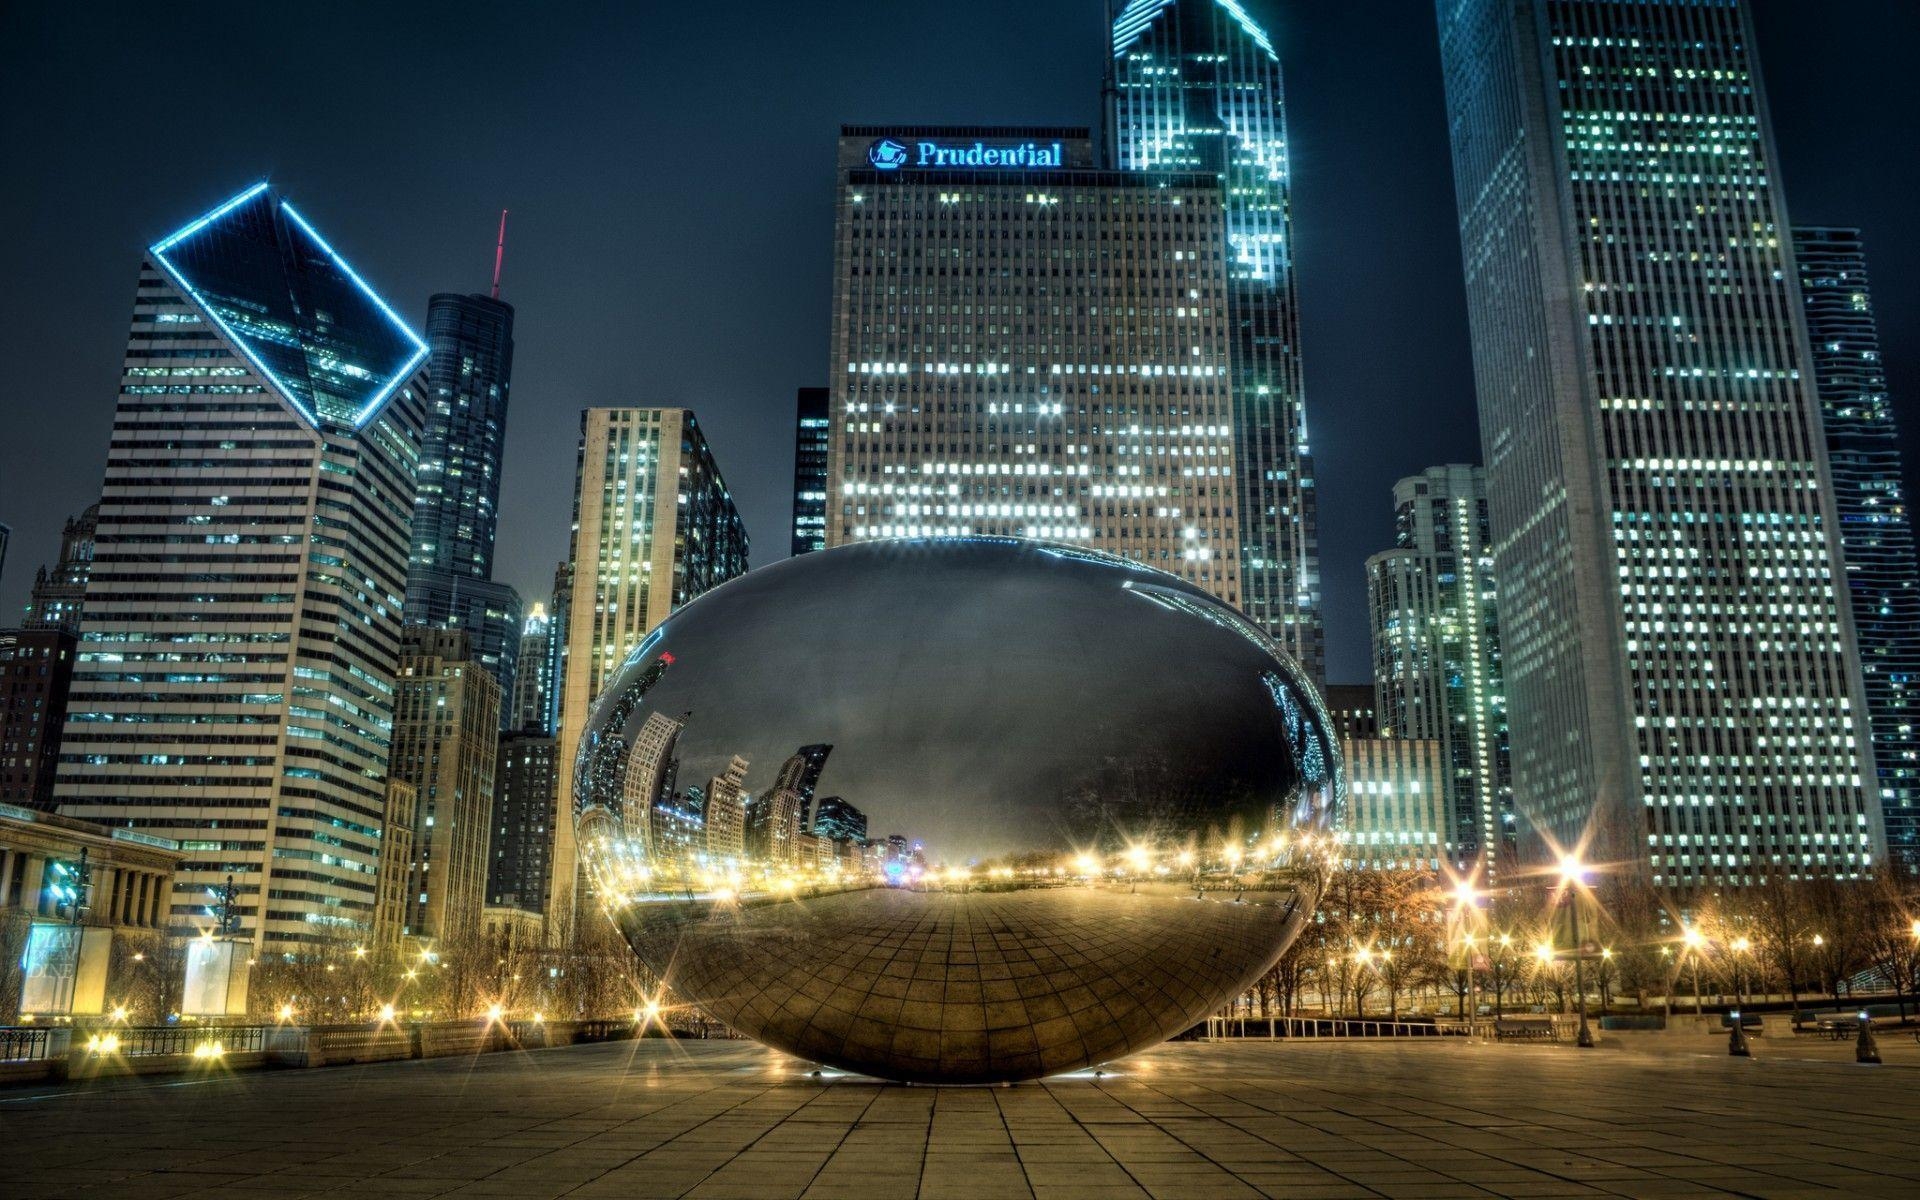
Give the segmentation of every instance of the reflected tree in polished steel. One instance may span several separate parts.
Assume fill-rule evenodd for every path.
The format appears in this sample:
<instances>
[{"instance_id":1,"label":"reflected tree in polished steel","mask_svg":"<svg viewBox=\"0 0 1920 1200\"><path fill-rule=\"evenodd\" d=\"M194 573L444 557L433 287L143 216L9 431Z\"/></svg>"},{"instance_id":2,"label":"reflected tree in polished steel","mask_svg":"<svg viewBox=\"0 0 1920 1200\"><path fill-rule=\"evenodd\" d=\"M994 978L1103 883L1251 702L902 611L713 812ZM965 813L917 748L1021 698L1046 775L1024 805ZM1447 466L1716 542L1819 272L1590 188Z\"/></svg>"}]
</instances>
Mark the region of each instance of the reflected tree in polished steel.
<instances>
[{"instance_id":1,"label":"reflected tree in polished steel","mask_svg":"<svg viewBox=\"0 0 1920 1200\"><path fill-rule=\"evenodd\" d=\"M1181 579L1101 553L1009 538L874 541L806 555L757 570L707 593L658 626L625 662L593 709L576 764L576 824L592 890L644 964L683 999L761 1041L809 1060L892 1079L950 1082L1012 1081L1084 1067L1154 1044L1198 1022L1266 971L1306 921L1314 898L1292 858L1329 835L1344 787L1327 716L1303 674L1241 615Z\"/></svg>"}]
</instances>

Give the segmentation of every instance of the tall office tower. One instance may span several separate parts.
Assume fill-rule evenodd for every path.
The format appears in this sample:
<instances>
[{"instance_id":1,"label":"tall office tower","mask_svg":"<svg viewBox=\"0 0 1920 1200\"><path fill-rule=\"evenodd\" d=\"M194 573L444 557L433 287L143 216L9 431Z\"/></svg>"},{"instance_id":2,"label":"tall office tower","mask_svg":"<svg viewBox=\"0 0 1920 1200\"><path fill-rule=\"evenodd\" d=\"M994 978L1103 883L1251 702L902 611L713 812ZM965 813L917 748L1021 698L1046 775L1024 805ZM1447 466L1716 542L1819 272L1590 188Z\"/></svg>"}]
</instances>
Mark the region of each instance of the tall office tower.
<instances>
[{"instance_id":1,"label":"tall office tower","mask_svg":"<svg viewBox=\"0 0 1920 1200\"><path fill-rule=\"evenodd\" d=\"M1233 605L1241 602L1222 190L1212 175L1155 176L1094 170L1092 144L1085 129L854 127L840 136L827 544L889 536L1008 535L1061 541L1112 552L1178 574Z\"/></svg>"},{"instance_id":2,"label":"tall office tower","mask_svg":"<svg viewBox=\"0 0 1920 1200\"><path fill-rule=\"evenodd\" d=\"M488 906L516 908L542 914L546 911L557 780L557 740L549 734L526 730L501 735L498 747L486 892Z\"/></svg>"},{"instance_id":3,"label":"tall office tower","mask_svg":"<svg viewBox=\"0 0 1920 1200\"><path fill-rule=\"evenodd\" d=\"M792 865L801 848L799 839L803 832L804 803L799 793L793 789L775 787L753 798L747 803L744 839L746 857L757 863Z\"/></svg>"},{"instance_id":4,"label":"tall office tower","mask_svg":"<svg viewBox=\"0 0 1920 1200\"><path fill-rule=\"evenodd\" d=\"M511 587L491 581L513 354L513 308L495 296L442 293L430 297L427 320L430 392L413 519L406 618L408 623L466 630L483 664L505 691L513 692L521 623L521 599Z\"/></svg>"},{"instance_id":5,"label":"tall office tower","mask_svg":"<svg viewBox=\"0 0 1920 1200\"><path fill-rule=\"evenodd\" d=\"M628 828L641 831L650 838L648 849L650 857L663 852L654 835L664 831L656 814L663 804L671 805L677 774L677 765L673 752L685 723L657 711L649 713L636 735L627 755L627 767L622 776L624 810L634 823Z\"/></svg>"},{"instance_id":6,"label":"tall office tower","mask_svg":"<svg viewBox=\"0 0 1920 1200\"><path fill-rule=\"evenodd\" d=\"M800 799L799 819L802 830L810 827L814 794L827 760L833 748L831 744L814 744L801 747L783 763L772 785L772 789L793 791Z\"/></svg>"},{"instance_id":7,"label":"tall office tower","mask_svg":"<svg viewBox=\"0 0 1920 1200\"><path fill-rule=\"evenodd\" d=\"M50 812L53 807L53 788L77 645L74 635L60 629L0 630L0 801ZM8 901L0 894L0 905Z\"/></svg>"},{"instance_id":8,"label":"tall office tower","mask_svg":"<svg viewBox=\"0 0 1920 1200\"><path fill-rule=\"evenodd\" d=\"M1335 734L1339 739L1358 738L1373 738L1379 735L1375 688L1370 684L1327 684L1322 691L1327 710L1335 724Z\"/></svg>"},{"instance_id":9,"label":"tall office tower","mask_svg":"<svg viewBox=\"0 0 1920 1200\"><path fill-rule=\"evenodd\" d=\"M562 725L562 704L567 663L567 633L570 627L570 598L573 573L571 562L563 561L556 564L552 589L548 649L548 693L546 701L548 729L557 735Z\"/></svg>"},{"instance_id":10,"label":"tall office tower","mask_svg":"<svg viewBox=\"0 0 1920 1200\"><path fill-rule=\"evenodd\" d=\"M582 411L566 590L565 660L561 683L559 802L554 848L549 929L554 938L570 938L576 905L573 776L583 723L602 687L644 636L679 606L746 570L749 539L694 413L678 408L593 408Z\"/></svg>"},{"instance_id":11,"label":"tall office tower","mask_svg":"<svg viewBox=\"0 0 1920 1200\"><path fill-rule=\"evenodd\" d=\"M867 839L868 821L864 812L837 795L818 799L811 832L822 839L833 840L851 839L862 843Z\"/></svg>"},{"instance_id":12,"label":"tall office tower","mask_svg":"<svg viewBox=\"0 0 1920 1200\"><path fill-rule=\"evenodd\" d=\"M22 627L28 629L58 629L78 637L87 584L94 556L99 504L94 504L64 523L59 558L51 569L42 566L37 572L23 616Z\"/></svg>"},{"instance_id":13,"label":"tall office tower","mask_svg":"<svg viewBox=\"0 0 1920 1200\"><path fill-rule=\"evenodd\" d=\"M710 779L706 787L703 810L707 853L715 863L737 862L743 859L746 803L743 787L749 765L747 760L734 755L723 773Z\"/></svg>"},{"instance_id":14,"label":"tall office tower","mask_svg":"<svg viewBox=\"0 0 1920 1200\"><path fill-rule=\"evenodd\" d=\"M1227 267L1224 313L1231 338L1230 380L1241 609L1271 633L1316 680L1324 677L1324 656L1314 483L1302 386L1291 220L1291 174L1279 59L1267 35L1236 0L1127 0L1112 21L1106 92L1106 145L1111 165L1164 178L1201 171L1218 181Z\"/></svg>"},{"instance_id":15,"label":"tall office tower","mask_svg":"<svg viewBox=\"0 0 1920 1200\"><path fill-rule=\"evenodd\" d=\"M390 949L399 945L405 934L415 829L418 817L418 790L411 784L389 776L386 785L381 831L381 852L378 865L375 906L367 941L377 948Z\"/></svg>"},{"instance_id":16,"label":"tall office tower","mask_svg":"<svg viewBox=\"0 0 1920 1200\"><path fill-rule=\"evenodd\" d=\"M1477 871L1481 885L1492 884L1515 853L1508 731L1484 471L1469 465L1447 465L1398 481L1395 486L1395 548L1371 556L1366 562L1378 720L1384 737L1433 739L1441 745L1448 856L1457 868Z\"/></svg>"},{"instance_id":17,"label":"tall office tower","mask_svg":"<svg viewBox=\"0 0 1920 1200\"><path fill-rule=\"evenodd\" d=\"M543 606L536 602L521 631L512 696L512 712L507 728L517 731L537 731L549 735L553 734L551 700L553 685L553 626Z\"/></svg>"},{"instance_id":18,"label":"tall office tower","mask_svg":"<svg viewBox=\"0 0 1920 1200\"><path fill-rule=\"evenodd\" d=\"M1341 750L1348 777L1347 802L1336 836L1341 846L1341 858L1347 866L1438 871L1446 863L1451 832L1441 779L1444 772L1441 745L1431 739L1389 738L1343 739Z\"/></svg>"},{"instance_id":19,"label":"tall office tower","mask_svg":"<svg viewBox=\"0 0 1920 1200\"><path fill-rule=\"evenodd\" d=\"M826 544L826 517L830 438L829 388L800 388L797 397L796 430L791 555L798 555L823 548Z\"/></svg>"},{"instance_id":20,"label":"tall office tower","mask_svg":"<svg viewBox=\"0 0 1920 1200\"><path fill-rule=\"evenodd\" d=\"M1793 237L1836 506L1851 609L1863 671L1868 716L1889 856L1897 872L1920 875L1920 576L1909 515L1905 507L1901 457L1860 233L1857 229L1795 227Z\"/></svg>"},{"instance_id":21,"label":"tall office tower","mask_svg":"<svg viewBox=\"0 0 1920 1200\"><path fill-rule=\"evenodd\" d=\"M1497 575L1522 858L1593 837L1590 858L1637 864L1664 886L1744 885L1775 876L1862 875L1883 845L1851 619L1839 590L1840 551L1778 173L1748 13L1732 0L1438 0L1438 10Z\"/></svg>"},{"instance_id":22,"label":"tall office tower","mask_svg":"<svg viewBox=\"0 0 1920 1200\"><path fill-rule=\"evenodd\" d=\"M140 273L108 459L55 796L60 812L178 840L189 850L171 901L170 926L187 933L204 910L206 890L233 875L244 933L276 953L363 934L373 915L414 478L425 395L424 344L281 195L259 184L151 247Z\"/></svg>"},{"instance_id":23,"label":"tall office tower","mask_svg":"<svg viewBox=\"0 0 1920 1200\"><path fill-rule=\"evenodd\" d=\"M408 625L405 630L398 675L390 775L417 788L418 802L404 923L407 935L459 942L477 934L486 897L502 693L498 684L478 661L465 631Z\"/></svg>"}]
</instances>

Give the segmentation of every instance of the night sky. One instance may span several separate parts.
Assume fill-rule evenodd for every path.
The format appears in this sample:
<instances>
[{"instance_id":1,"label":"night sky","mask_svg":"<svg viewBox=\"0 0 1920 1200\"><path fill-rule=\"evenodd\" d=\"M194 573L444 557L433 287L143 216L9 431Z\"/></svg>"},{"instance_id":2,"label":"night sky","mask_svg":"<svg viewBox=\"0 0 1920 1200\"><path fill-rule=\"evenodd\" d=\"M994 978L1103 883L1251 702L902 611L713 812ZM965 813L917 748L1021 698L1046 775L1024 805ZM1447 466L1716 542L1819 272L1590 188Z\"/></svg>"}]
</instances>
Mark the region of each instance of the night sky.
<instances>
[{"instance_id":1,"label":"night sky","mask_svg":"<svg viewBox=\"0 0 1920 1200\"><path fill-rule=\"evenodd\" d=\"M700 415L764 564L786 555L794 389L827 382L834 137L841 122L1096 123L1104 32L1100 0L617 5L601 9L530 5L34 4L0 5L0 229L0 520L15 530L0 590L0 625L16 620L37 564L53 559L62 518L97 499L136 273L144 246L258 178L271 177L402 314L421 323L430 292L486 289L498 209L512 209L503 296L519 308L497 576L542 600L567 542L578 409L591 405L687 405ZM1366 678L1363 558L1389 543L1392 481L1431 464L1479 459L1431 0L1245 0L1275 36L1287 73L1307 403L1318 472L1331 677ZM1911 479L1920 449L1920 361L1920 172L1914 158L1920 7L1909 0L1757 0L1762 50L1795 221L1863 226Z\"/></svg>"}]
</instances>

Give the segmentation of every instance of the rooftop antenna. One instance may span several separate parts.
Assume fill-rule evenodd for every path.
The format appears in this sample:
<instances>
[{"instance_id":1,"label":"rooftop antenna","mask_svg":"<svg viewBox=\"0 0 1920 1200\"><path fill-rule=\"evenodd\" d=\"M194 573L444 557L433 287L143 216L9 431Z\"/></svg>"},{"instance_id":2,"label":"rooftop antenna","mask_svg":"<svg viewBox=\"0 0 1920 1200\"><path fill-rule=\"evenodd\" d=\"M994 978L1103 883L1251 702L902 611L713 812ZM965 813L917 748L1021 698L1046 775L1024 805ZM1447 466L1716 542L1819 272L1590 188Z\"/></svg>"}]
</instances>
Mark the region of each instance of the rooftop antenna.
<instances>
[{"instance_id":1,"label":"rooftop antenna","mask_svg":"<svg viewBox=\"0 0 1920 1200\"><path fill-rule=\"evenodd\" d=\"M496 259L492 278L491 299L499 300L500 288L500 279L504 254L504 242L506 219L509 211L503 209L500 218L498 238L496 249Z\"/></svg>"}]
</instances>

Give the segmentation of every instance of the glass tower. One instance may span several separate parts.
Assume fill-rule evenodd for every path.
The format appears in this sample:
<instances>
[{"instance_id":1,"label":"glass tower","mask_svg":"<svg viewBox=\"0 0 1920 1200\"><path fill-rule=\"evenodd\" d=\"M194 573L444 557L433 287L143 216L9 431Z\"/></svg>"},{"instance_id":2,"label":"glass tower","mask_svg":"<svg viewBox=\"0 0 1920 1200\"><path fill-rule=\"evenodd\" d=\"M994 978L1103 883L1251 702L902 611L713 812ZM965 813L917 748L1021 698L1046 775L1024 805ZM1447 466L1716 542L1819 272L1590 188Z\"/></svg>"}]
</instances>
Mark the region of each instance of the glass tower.
<instances>
[{"instance_id":1,"label":"glass tower","mask_svg":"<svg viewBox=\"0 0 1920 1200\"><path fill-rule=\"evenodd\" d=\"M1476 467L1457 464L1433 468L1395 484L1395 547L1367 559L1377 720L1385 737L1431 739L1439 744L1446 815L1444 852L1458 868L1478 870L1481 885L1492 885L1511 862L1514 836L1507 723L1484 472Z\"/></svg>"},{"instance_id":2,"label":"glass tower","mask_svg":"<svg viewBox=\"0 0 1920 1200\"><path fill-rule=\"evenodd\" d=\"M1107 149L1111 165L1124 170L1216 176L1221 185L1228 264L1225 309L1231 333L1231 379L1241 609L1267 630L1318 680L1325 677L1312 474L1301 376L1290 213L1290 176L1280 64L1270 39L1236 0L1129 0L1113 19L1107 86Z\"/></svg>"},{"instance_id":3,"label":"glass tower","mask_svg":"<svg viewBox=\"0 0 1920 1200\"><path fill-rule=\"evenodd\" d=\"M1852 613L1859 647L1888 849L1894 867L1906 875L1920 873L1920 576L1902 482L1902 464L1860 233L1857 229L1796 227L1793 236L1837 510Z\"/></svg>"},{"instance_id":4,"label":"glass tower","mask_svg":"<svg viewBox=\"0 0 1920 1200\"><path fill-rule=\"evenodd\" d=\"M409 623L466 630L479 660L505 691L513 690L521 614L520 596L509 586L491 581L513 352L513 307L487 295L443 293L430 297L427 322L429 406L412 527L407 613Z\"/></svg>"},{"instance_id":5,"label":"glass tower","mask_svg":"<svg viewBox=\"0 0 1920 1200\"><path fill-rule=\"evenodd\" d=\"M1840 592L1840 547L1774 148L1748 14L1735 0L1437 0L1501 620L1522 858L1584 843L1592 860L1639 864L1654 884L1680 887L1754 884L1773 877L1864 875L1883 847L1850 614Z\"/></svg>"},{"instance_id":6,"label":"glass tower","mask_svg":"<svg viewBox=\"0 0 1920 1200\"><path fill-rule=\"evenodd\" d=\"M424 421L426 346L289 202L261 183L151 247L138 280L93 548L54 799L62 813L180 841L187 854L165 908L176 935L209 927L207 890L234 879L241 929L274 952L367 935L375 907L417 455Z\"/></svg>"},{"instance_id":7,"label":"glass tower","mask_svg":"<svg viewBox=\"0 0 1920 1200\"><path fill-rule=\"evenodd\" d=\"M800 388L797 397L793 522L791 554L797 555L824 548L826 542L826 523L828 463L830 442L829 388Z\"/></svg>"}]
</instances>

